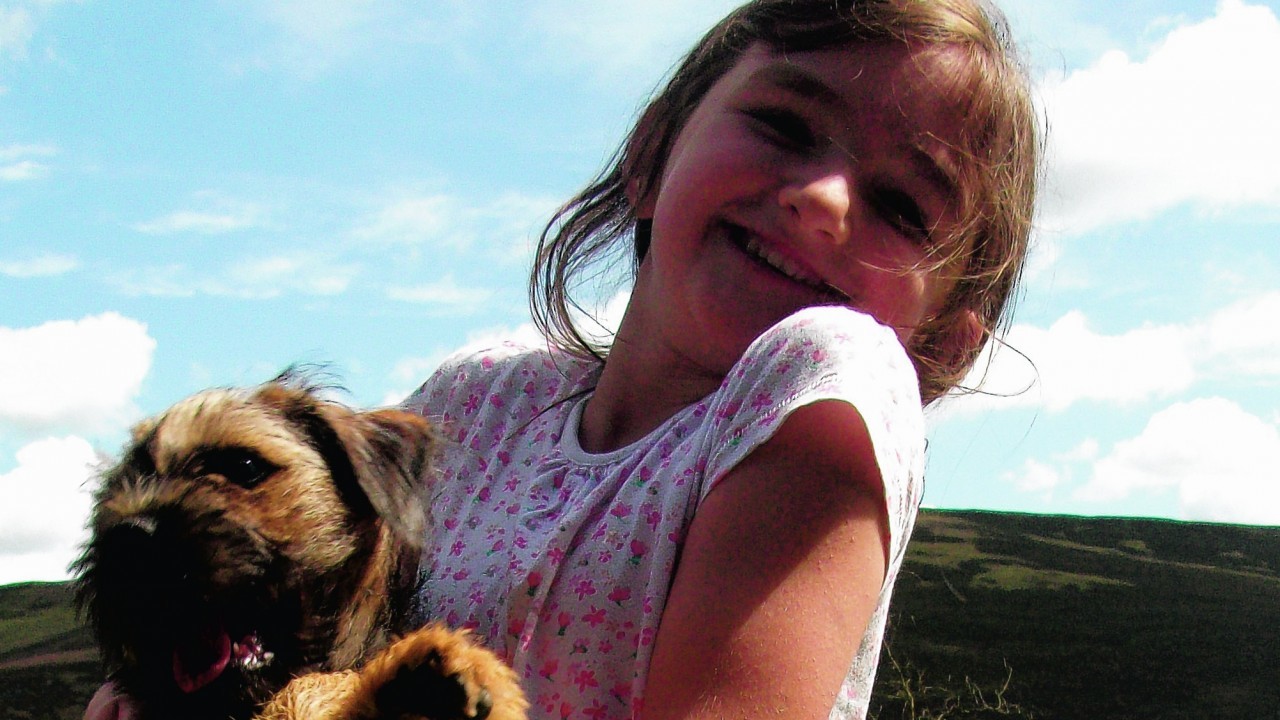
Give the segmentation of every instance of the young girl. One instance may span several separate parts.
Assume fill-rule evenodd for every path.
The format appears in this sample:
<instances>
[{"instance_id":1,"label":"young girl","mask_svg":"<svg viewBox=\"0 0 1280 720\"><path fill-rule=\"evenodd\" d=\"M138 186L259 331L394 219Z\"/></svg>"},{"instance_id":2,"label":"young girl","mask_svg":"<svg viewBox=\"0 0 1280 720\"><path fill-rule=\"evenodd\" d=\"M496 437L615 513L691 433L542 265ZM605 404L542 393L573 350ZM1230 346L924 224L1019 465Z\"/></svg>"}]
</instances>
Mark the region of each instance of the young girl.
<instances>
[{"instance_id":1,"label":"young girl","mask_svg":"<svg viewBox=\"0 0 1280 720\"><path fill-rule=\"evenodd\" d=\"M414 618L470 627L517 668L538 718L865 717L890 595L922 493L923 407L955 386L1005 317L1029 238L1037 160L1036 124L1026 82L997 11L969 0L754 0L726 17L697 44L642 115L611 168L566 206L543 236L531 287L535 316L550 342L537 348L508 345L451 357L406 404L436 421L446 439ZM574 327L570 289L583 272L629 242L635 269L631 300L607 356Z\"/></svg>"},{"instance_id":2,"label":"young girl","mask_svg":"<svg viewBox=\"0 0 1280 720\"><path fill-rule=\"evenodd\" d=\"M1002 18L970 0L755 0L731 14L698 43L642 115L611 168L565 207L544 235L533 277L533 308L551 348L507 345L453 357L407 402L440 425L449 441L418 598L420 617L471 627L520 672L537 718L864 717L891 592L920 499L924 444L921 408L957 384L1003 315L1023 260L1032 212L1037 151L1035 120L1024 76L1007 44ZM575 328L569 289L585 268L630 241L636 267L630 301L607 357Z\"/></svg>"}]
</instances>

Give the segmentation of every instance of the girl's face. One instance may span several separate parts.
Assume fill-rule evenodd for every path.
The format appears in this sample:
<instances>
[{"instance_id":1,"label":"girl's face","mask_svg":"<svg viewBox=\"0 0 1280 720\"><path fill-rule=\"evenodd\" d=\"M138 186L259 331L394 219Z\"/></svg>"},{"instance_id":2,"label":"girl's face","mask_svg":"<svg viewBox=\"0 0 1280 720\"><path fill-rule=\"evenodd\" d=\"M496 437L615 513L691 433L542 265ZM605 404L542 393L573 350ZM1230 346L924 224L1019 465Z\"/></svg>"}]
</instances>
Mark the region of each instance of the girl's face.
<instances>
[{"instance_id":1,"label":"girl's face","mask_svg":"<svg viewBox=\"0 0 1280 720\"><path fill-rule=\"evenodd\" d=\"M950 238L960 219L956 158L948 146L960 123L946 96L948 72L959 60L947 49L914 50L902 44L877 44L780 55L757 43L709 90L675 140L656 191L636 200L637 217L653 219L652 244L638 274L632 302L660 318L658 328L707 367L725 372L752 340L771 325L805 306L842 303L866 312L893 329L908 348L918 327L940 309L953 285L946 272L931 268L930 249Z\"/></svg>"}]
</instances>

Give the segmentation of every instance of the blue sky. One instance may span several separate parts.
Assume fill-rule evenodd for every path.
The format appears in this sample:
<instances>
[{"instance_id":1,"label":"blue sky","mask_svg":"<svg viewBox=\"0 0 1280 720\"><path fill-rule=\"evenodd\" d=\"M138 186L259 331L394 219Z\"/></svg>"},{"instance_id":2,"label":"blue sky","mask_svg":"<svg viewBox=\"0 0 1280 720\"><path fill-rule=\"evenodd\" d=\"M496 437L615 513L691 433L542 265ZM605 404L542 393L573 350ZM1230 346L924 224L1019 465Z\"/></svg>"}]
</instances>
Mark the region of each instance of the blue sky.
<instances>
[{"instance_id":1,"label":"blue sky","mask_svg":"<svg viewBox=\"0 0 1280 720\"><path fill-rule=\"evenodd\" d=\"M717 0L648 0L644 2L319 0L187 3L80 0L0 0L0 582L62 578L82 534L93 463L118 451L130 424L207 385L256 384L294 361L329 362L359 406L394 403L417 385L445 353L468 342L529 331L524 292L531 240L554 207L592 177L620 140L639 105L682 50L734 3ZM1280 2L1019 1L1003 3L1031 63L1052 149L1033 254L1009 343L1021 353L996 351L985 385L1000 396L950 399L931 411L928 506L1280 524L1280 134L1273 130L1280 111ZM601 313L615 318L620 300L607 291Z\"/></svg>"}]
</instances>

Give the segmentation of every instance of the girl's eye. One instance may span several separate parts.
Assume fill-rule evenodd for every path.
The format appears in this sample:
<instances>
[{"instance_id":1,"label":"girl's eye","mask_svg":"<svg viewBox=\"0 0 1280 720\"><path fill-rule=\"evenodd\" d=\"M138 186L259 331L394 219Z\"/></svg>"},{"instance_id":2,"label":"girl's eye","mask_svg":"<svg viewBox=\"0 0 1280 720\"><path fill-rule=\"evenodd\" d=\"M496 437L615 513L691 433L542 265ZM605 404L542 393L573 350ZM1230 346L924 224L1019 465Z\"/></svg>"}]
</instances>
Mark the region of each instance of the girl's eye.
<instances>
[{"instance_id":1,"label":"girl's eye","mask_svg":"<svg viewBox=\"0 0 1280 720\"><path fill-rule=\"evenodd\" d=\"M755 108L746 112L766 133L772 139L790 147L804 149L814 147L817 143L817 137L805 119L797 114L788 110L775 108Z\"/></svg>"},{"instance_id":2,"label":"girl's eye","mask_svg":"<svg viewBox=\"0 0 1280 720\"><path fill-rule=\"evenodd\" d=\"M931 234L931 227L921 207L910 194L896 189L883 189L876 192L872 199L873 205L884 220L904 234L920 242L927 241Z\"/></svg>"}]
</instances>

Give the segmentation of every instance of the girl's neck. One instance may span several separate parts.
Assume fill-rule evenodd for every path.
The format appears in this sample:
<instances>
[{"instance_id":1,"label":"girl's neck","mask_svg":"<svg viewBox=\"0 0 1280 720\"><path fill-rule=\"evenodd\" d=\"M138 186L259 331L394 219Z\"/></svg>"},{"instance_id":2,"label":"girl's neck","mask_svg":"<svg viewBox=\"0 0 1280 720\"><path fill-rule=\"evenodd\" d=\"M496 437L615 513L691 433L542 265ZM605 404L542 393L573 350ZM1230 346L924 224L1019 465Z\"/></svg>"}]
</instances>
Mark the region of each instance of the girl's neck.
<instances>
[{"instance_id":1,"label":"girl's neck","mask_svg":"<svg viewBox=\"0 0 1280 720\"><path fill-rule=\"evenodd\" d=\"M700 400L718 387L724 377L693 365L659 340L661 334L645 332L642 315L630 306L620 326L595 390L584 408L579 429L579 443L585 451L595 453L612 451L639 440L682 409Z\"/></svg>"}]
</instances>

